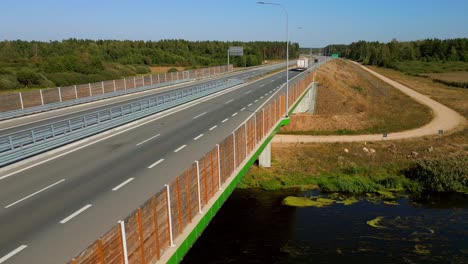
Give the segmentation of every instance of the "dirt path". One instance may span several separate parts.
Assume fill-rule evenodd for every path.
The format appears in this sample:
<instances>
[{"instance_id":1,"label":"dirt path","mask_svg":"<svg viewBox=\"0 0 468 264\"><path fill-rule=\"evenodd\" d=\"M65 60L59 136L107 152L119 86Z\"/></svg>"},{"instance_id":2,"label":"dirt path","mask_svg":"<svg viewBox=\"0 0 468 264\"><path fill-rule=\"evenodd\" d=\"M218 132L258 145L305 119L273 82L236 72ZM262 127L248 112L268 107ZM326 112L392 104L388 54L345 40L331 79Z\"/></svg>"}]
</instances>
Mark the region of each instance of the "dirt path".
<instances>
[{"instance_id":1,"label":"dirt path","mask_svg":"<svg viewBox=\"0 0 468 264\"><path fill-rule=\"evenodd\" d=\"M412 138L438 134L439 129L446 132L466 124L465 118L453 110L426 96L369 69L358 64L360 67L401 91L415 100L427 106L432 109L434 118L427 124L419 128L398 132L388 134L386 140L394 140ZM313 142L345 142L368 141L378 141L383 140L383 134L372 134L370 135L342 135L320 136L298 135L276 135L273 139L273 143L295 143L302 142L306 143Z\"/></svg>"}]
</instances>

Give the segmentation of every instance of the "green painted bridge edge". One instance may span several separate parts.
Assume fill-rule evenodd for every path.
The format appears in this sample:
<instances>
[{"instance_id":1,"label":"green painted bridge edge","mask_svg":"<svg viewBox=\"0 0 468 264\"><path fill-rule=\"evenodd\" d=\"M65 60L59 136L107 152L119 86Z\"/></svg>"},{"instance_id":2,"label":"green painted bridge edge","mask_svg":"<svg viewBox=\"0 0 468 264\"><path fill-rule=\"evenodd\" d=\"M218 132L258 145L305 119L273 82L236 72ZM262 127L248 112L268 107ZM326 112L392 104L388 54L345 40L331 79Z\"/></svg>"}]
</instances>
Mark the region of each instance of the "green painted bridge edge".
<instances>
[{"instance_id":1,"label":"green painted bridge edge","mask_svg":"<svg viewBox=\"0 0 468 264\"><path fill-rule=\"evenodd\" d=\"M176 251L167 263L176 264L180 262L198 238L221 207L231 194L237 185L240 180L248 171L252 165L270 142L274 136L281 127L290 123L290 119L285 117L278 125L265 141L259 148L242 169L238 173L233 180L216 201L211 208L209 208L207 212L196 226L183 242L180 245Z\"/></svg>"}]
</instances>

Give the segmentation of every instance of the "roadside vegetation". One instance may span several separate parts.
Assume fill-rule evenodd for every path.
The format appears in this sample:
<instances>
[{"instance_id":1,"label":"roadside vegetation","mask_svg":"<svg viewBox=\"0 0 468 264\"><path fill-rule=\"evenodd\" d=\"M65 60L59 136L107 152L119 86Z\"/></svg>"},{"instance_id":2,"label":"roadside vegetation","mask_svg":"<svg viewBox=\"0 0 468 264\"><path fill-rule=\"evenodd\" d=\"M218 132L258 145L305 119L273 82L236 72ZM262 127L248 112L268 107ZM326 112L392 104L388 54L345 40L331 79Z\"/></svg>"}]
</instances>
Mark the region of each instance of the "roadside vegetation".
<instances>
[{"instance_id":1,"label":"roadside vegetation","mask_svg":"<svg viewBox=\"0 0 468 264\"><path fill-rule=\"evenodd\" d=\"M414 139L390 141L342 143L320 143L272 144L272 168L253 167L241 182L240 188L259 188L267 190L274 190L286 188L297 188L303 190L317 189L332 196L337 192L344 197L342 202L350 197L362 195L382 200L390 205L395 204L395 199L401 195L429 192L459 192L468 194L468 128L466 124L457 130L444 135L423 137ZM330 86L328 99L317 97L316 110L318 114L327 111L327 116L323 120L319 118L307 123L301 115L291 117L298 118L295 129L285 128L282 133L297 134L309 130L308 134L361 134L374 125L372 118L363 119L359 126L350 126L351 123L358 124L359 119L348 117L359 114L344 111L338 104L333 105L333 101L348 100L346 104L355 106L359 102L367 106L369 101L375 100L370 96L364 96L361 102L357 94L368 90L369 83L356 83L344 69L350 70L345 63L335 60L335 65L330 64L326 67L335 67L343 69L331 77L331 81L322 79L322 86ZM433 82L432 78L410 75L391 69L372 66L370 68L444 104L468 118L468 89L450 87L441 83ZM381 120L402 124L409 121L399 111L397 103L389 111L397 117L380 115ZM427 112L416 103L408 101L401 109L418 113L420 109L420 126L427 121ZM314 203L290 199L286 201L305 206ZM391 105L392 97L385 97L384 101ZM348 79L350 83L346 86L338 83ZM350 98L356 98L354 103ZM413 126L419 125L413 122Z\"/></svg>"},{"instance_id":2,"label":"roadside vegetation","mask_svg":"<svg viewBox=\"0 0 468 264\"><path fill-rule=\"evenodd\" d=\"M226 64L226 53L229 46L244 46L244 57L231 57L230 63L239 67L259 65L268 60L281 59L285 57L285 46L283 42L267 42L263 41L251 42L192 41L180 40L140 41L92 40L68 39L69 40L47 42L31 41L0 41L0 92L11 91L16 89L53 87L115 79L142 74L150 73L155 66L166 66L168 71L190 69ZM290 58L298 57L298 43L293 43L290 47Z\"/></svg>"}]
</instances>

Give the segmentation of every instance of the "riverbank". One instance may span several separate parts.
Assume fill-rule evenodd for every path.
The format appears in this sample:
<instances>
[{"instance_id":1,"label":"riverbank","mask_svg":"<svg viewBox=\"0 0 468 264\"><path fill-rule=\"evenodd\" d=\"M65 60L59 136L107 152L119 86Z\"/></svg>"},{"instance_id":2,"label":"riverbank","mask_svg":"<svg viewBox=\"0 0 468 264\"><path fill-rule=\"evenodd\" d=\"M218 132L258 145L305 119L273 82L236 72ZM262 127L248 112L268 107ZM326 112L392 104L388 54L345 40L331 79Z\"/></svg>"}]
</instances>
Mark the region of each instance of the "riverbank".
<instances>
[{"instance_id":1,"label":"riverbank","mask_svg":"<svg viewBox=\"0 0 468 264\"><path fill-rule=\"evenodd\" d=\"M240 183L239 188L260 188L266 190L275 190L285 188L299 188L303 190L318 189L328 192L369 193L389 192L396 193L417 193L425 191L452 191L468 193L468 160L468 130L465 125L450 134L444 134L433 136L427 136L410 139L387 141L327 143L304 143L299 140L294 143L273 143L272 148L272 167L268 169L256 167L251 169ZM421 77L406 76L397 72L380 71L413 89L424 94L430 93L432 98L450 107L467 118L468 108L468 90L448 87L441 87L441 84L429 83ZM332 120L334 129L348 129L345 122L342 127ZM381 115L382 122L392 122L394 118L386 120L385 115ZM317 104L317 107L325 106L327 104ZM321 131L315 126L313 131ZM340 85L340 83L328 84L331 85ZM424 120L423 111L420 116ZM418 88L423 83L423 88Z\"/></svg>"}]
</instances>

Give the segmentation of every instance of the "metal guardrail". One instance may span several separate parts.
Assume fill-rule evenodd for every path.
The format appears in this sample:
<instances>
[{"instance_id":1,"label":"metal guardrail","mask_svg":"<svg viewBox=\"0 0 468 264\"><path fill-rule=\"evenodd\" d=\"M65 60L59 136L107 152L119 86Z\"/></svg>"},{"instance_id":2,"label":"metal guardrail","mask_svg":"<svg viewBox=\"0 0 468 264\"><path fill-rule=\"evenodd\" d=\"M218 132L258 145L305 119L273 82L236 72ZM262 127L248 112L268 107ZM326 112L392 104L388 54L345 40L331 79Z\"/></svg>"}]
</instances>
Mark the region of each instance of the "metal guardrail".
<instances>
[{"instance_id":1,"label":"metal guardrail","mask_svg":"<svg viewBox=\"0 0 468 264\"><path fill-rule=\"evenodd\" d=\"M227 79L229 80L216 81L157 95L122 105L101 110L81 116L63 120L56 122L9 134L0 137L0 167L4 166L29 157L75 141L147 116L225 89L245 82L243 80L235 79Z\"/></svg>"},{"instance_id":2,"label":"metal guardrail","mask_svg":"<svg viewBox=\"0 0 468 264\"><path fill-rule=\"evenodd\" d=\"M21 109L4 112L0 112L0 121L26 115L47 111L79 104L86 103L109 98L124 95L158 88L176 84L190 81L191 79L184 79L166 82L159 84L147 86L140 87L126 90L123 90L85 97L75 99L52 103Z\"/></svg>"}]
</instances>

